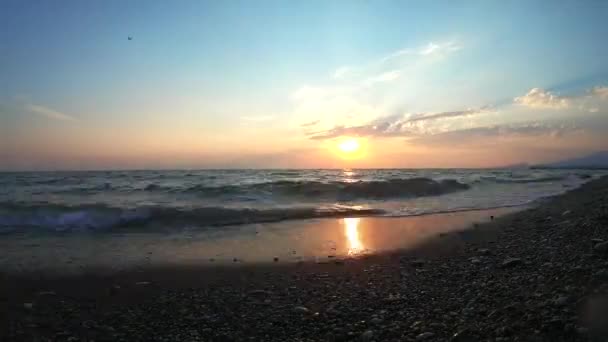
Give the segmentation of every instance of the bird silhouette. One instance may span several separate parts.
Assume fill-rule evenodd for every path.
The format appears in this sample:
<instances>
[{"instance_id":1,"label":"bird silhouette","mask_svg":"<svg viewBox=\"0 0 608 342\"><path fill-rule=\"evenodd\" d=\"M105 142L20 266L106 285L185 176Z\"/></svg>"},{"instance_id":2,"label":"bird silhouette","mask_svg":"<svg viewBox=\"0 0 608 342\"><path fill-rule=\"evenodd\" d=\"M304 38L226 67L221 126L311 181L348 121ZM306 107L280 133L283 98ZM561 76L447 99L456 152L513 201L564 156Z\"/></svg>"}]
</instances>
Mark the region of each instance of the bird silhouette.
<instances>
[{"instance_id":1,"label":"bird silhouette","mask_svg":"<svg viewBox=\"0 0 608 342\"><path fill-rule=\"evenodd\" d=\"M131 41L133 39L132 36L128 36L128 40Z\"/></svg>"}]
</instances>

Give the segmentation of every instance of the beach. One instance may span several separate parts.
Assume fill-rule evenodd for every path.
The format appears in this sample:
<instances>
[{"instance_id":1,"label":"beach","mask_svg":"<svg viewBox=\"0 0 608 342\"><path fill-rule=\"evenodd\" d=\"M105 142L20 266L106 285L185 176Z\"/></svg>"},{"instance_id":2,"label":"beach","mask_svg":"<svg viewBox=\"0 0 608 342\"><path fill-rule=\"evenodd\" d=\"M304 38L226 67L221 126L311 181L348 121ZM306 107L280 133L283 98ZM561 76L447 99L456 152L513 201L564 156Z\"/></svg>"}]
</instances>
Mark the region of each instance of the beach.
<instances>
[{"instance_id":1,"label":"beach","mask_svg":"<svg viewBox=\"0 0 608 342\"><path fill-rule=\"evenodd\" d=\"M556 341L591 340L602 335L605 317L602 293L608 289L608 196L608 178L604 177L545 201L535 207L487 220L467 229L440 233L409 249L366 254L355 257L293 262L195 264L139 267L111 272L97 272L93 269L74 274L2 272L0 288L1 339L9 341L57 340L62 341L316 341L320 340L403 341Z\"/></svg>"}]
</instances>

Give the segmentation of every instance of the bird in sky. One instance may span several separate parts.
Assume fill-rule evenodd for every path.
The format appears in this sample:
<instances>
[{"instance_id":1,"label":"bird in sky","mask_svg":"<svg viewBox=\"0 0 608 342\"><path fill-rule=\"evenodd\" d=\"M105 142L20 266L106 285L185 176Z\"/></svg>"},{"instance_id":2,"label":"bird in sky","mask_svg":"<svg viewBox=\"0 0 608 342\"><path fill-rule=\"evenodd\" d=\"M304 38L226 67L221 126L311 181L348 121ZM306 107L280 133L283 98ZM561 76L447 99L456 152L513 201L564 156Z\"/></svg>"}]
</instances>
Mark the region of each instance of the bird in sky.
<instances>
[{"instance_id":1,"label":"bird in sky","mask_svg":"<svg viewBox=\"0 0 608 342\"><path fill-rule=\"evenodd\" d=\"M133 39L132 36L128 36L128 40L131 41Z\"/></svg>"}]
</instances>

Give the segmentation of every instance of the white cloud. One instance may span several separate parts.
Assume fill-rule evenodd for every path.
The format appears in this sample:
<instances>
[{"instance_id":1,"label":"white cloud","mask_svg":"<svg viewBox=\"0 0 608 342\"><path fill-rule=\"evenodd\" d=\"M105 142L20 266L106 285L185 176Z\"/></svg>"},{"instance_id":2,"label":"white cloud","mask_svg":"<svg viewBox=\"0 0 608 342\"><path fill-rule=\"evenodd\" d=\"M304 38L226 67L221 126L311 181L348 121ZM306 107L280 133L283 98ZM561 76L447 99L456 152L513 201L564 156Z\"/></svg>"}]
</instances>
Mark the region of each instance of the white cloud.
<instances>
[{"instance_id":1,"label":"white cloud","mask_svg":"<svg viewBox=\"0 0 608 342\"><path fill-rule=\"evenodd\" d=\"M352 126L347 126L339 125L325 131L311 133L308 137L314 140L322 140L335 138L348 135L372 137L409 137L417 135L427 134L449 130L451 126L443 124L438 125L432 124L442 119L469 117L470 116L491 112L488 106L476 109L471 109L456 111L434 113L400 114L390 116L377 119L362 125Z\"/></svg>"},{"instance_id":2,"label":"white cloud","mask_svg":"<svg viewBox=\"0 0 608 342\"><path fill-rule=\"evenodd\" d=\"M455 42L449 41L451 42L442 43L438 44L433 42L430 42L424 47L419 50L419 54L424 56L436 54L444 52L451 52L460 50L462 47Z\"/></svg>"},{"instance_id":3,"label":"white cloud","mask_svg":"<svg viewBox=\"0 0 608 342\"><path fill-rule=\"evenodd\" d=\"M374 76L366 80L364 83L366 86L370 86L376 84L376 83L389 82L393 81L399 78L401 74L401 70L394 70L390 71L384 72L376 76Z\"/></svg>"},{"instance_id":4,"label":"white cloud","mask_svg":"<svg viewBox=\"0 0 608 342\"><path fill-rule=\"evenodd\" d=\"M570 105L569 99L553 94L550 92L540 88L532 88L528 93L522 96L514 98L514 102L521 105L533 108L544 109L561 109L566 108Z\"/></svg>"},{"instance_id":5,"label":"white cloud","mask_svg":"<svg viewBox=\"0 0 608 342\"><path fill-rule=\"evenodd\" d=\"M453 130L431 134L425 134L414 137L411 141L413 143L427 145L442 145L446 146L469 145L474 142L483 142L488 143L488 139L492 138L497 139L529 138L536 137L545 137L560 138L566 135L580 130L581 128L571 122L542 122L533 121L517 123L475 127L466 129Z\"/></svg>"},{"instance_id":6,"label":"white cloud","mask_svg":"<svg viewBox=\"0 0 608 342\"><path fill-rule=\"evenodd\" d=\"M440 47L440 46L432 42L430 42L427 46L421 49L420 54L423 55L427 55L431 54L441 48Z\"/></svg>"},{"instance_id":7,"label":"white cloud","mask_svg":"<svg viewBox=\"0 0 608 342\"><path fill-rule=\"evenodd\" d=\"M319 124L320 120L313 120L315 121L306 122L299 125L302 127L308 127L317 126L315 125Z\"/></svg>"},{"instance_id":8,"label":"white cloud","mask_svg":"<svg viewBox=\"0 0 608 342\"><path fill-rule=\"evenodd\" d=\"M341 79L347 76L352 72L352 68L348 66L343 66L338 68L333 72L332 77L334 79Z\"/></svg>"},{"instance_id":9,"label":"white cloud","mask_svg":"<svg viewBox=\"0 0 608 342\"><path fill-rule=\"evenodd\" d=\"M73 116L54 110L50 108L38 105L32 104L25 104L24 107L27 111L52 119L59 120L70 121L77 120Z\"/></svg>"}]
</instances>

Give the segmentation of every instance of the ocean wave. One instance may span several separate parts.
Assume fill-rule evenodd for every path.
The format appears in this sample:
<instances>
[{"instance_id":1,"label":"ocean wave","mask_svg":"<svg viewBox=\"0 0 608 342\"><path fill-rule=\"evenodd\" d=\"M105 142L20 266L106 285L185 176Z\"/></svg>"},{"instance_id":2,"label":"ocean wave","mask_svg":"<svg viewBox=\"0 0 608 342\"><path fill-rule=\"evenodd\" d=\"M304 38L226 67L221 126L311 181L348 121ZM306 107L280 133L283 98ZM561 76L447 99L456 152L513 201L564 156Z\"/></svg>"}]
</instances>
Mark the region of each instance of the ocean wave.
<instances>
[{"instance_id":1,"label":"ocean wave","mask_svg":"<svg viewBox=\"0 0 608 342\"><path fill-rule=\"evenodd\" d=\"M325 207L308 207L261 209L213 207L203 207L187 209L153 206L126 209L99 205L68 206L48 204L1 203L0 208L0 231L21 230L25 228L41 229L53 231L84 231L109 230L114 228L147 227L151 225L165 229L193 227L237 225L245 224L273 222L301 219L383 215L384 211L377 209L336 205Z\"/></svg>"},{"instance_id":2,"label":"ocean wave","mask_svg":"<svg viewBox=\"0 0 608 342\"><path fill-rule=\"evenodd\" d=\"M295 181L285 180L255 184L218 186L194 185L184 189L176 189L152 184L146 187L145 191L161 191L194 193L201 196L237 195L253 194L274 195L279 196L343 200L368 199L383 199L405 197L413 197L437 195L469 189L468 185L452 179L438 181L427 178L409 178L405 179L398 178L379 181L342 181L324 182L316 181Z\"/></svg>"},{"instance_id":3,"label":"ocean wave","mask_svg":"<svg viewBox=\"0 0 608 342\"><path fill-rule=\"evenodd\" d=\"M516 177L509 178L505 178L490 176L481 176L481 181L491 182L496 183L514 183L521 184L532 183L555 182L562 181L568 178L568 176L552 176L533 178L514 178Z\"/></svg>"}]
</instances>

